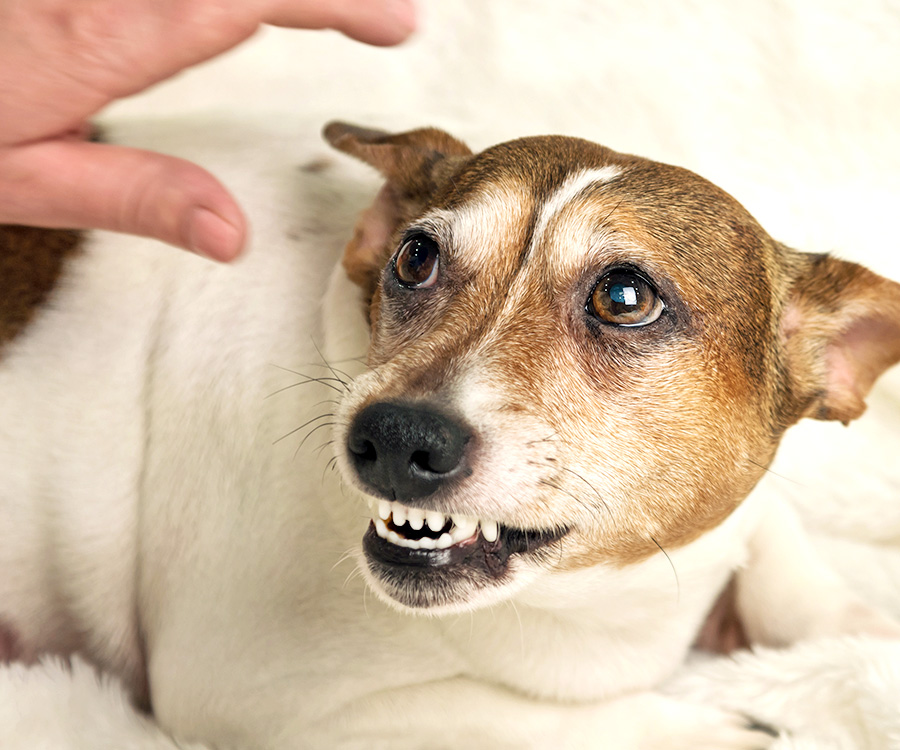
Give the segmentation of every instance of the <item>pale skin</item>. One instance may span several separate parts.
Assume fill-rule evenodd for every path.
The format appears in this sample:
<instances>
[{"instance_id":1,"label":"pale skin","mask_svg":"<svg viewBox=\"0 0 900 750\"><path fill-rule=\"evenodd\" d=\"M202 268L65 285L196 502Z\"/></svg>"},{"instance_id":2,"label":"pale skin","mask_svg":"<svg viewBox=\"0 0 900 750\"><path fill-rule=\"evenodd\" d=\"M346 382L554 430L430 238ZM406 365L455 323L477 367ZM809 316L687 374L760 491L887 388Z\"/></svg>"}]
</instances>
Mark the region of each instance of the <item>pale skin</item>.
<instances>
[{"instance_id":1,"label":"pale skin","mask_svg":"<svg viewBox=\"0 0 900 750\"><path fill-rule=\"evenodd\" d=\"M191 66L214 57L246 40L263 24L312 29L332 28L356 40L378 45L396 45L410 34L415 24L412 0L0 0L0 224L19 224L55 228L99 228L152 237L217 260L230 261L244 249L248 225L239 205L215 177L192 163L159 154L87 141L90 119L112 101L139 92Z\"/></svg>"}]
</instances>

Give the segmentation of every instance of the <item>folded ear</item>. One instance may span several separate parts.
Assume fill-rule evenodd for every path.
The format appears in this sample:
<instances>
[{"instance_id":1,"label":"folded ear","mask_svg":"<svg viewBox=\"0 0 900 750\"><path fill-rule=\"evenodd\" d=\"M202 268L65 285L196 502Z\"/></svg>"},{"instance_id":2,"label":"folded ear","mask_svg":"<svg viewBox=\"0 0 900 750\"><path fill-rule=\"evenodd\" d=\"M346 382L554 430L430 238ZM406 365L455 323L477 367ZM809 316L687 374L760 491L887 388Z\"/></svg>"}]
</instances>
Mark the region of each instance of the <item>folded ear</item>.
<instances>
[{"instance_id":1,"label":"folded ear","mask_svg":"<svg viewBox=\"0 0 900 750\"><path fill-rule=\"evenodd\" d=\"M799 255L790 297L782 318L782 335L787 347L788 369L794 395L803 405L800 415L822 419L839 420L845 424L861 415L865 409L864 399L879 376L900 359L900 285L878 275L859 265L823 255Z\"/></svg>"},{"instance_id":2,"label":"folded ear","mask_svg":"<svg viewBox=\"0 0 900 750\"><path fill-rule=\"evenodd\" d=\"M412 219L426 204L446 176L458 166L461 158L471 155L471 150L463 143L439 129L427 128L396 134L332 121L323 130L324 138L337 149L356 157L376 168L387 180L371 207L364 212L357 223L353 239L349 242L344 254L343 265L351 280L362 287L371 299L381 269L392 251L391 241L398 227Z\"/></svg>"}]
</instances>

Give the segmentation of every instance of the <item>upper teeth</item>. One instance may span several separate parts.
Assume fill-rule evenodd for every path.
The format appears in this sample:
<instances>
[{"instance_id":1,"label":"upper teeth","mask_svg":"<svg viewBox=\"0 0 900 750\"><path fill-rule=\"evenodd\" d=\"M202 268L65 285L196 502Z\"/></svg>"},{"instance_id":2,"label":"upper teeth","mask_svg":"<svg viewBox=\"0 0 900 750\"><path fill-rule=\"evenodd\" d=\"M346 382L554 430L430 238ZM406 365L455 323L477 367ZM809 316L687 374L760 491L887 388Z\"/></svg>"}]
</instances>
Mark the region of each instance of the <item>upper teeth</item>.
<instances>
[{"instance_id":1,"label":"upper teeth","mask_svg":"<svg viewBox=\"0 0 900 750\"><path fill-rule=\"evenodd\" d=\"M437 511L428 511L403 505L402 503L382 500L372 509L376 531L380 537L396 545L416 549L444 549L475 536L480 526L482 536L489 542L495 542L499 536L499 524L495 521L488 521L461 514L446 515ZM408 524L413 530L420 531L425 524L433 532L437 533L450 524L449 530L436 539L426 536L419 539L408 539L387 526L389 520L395 528Z\"/></svg>"}]
</instances>

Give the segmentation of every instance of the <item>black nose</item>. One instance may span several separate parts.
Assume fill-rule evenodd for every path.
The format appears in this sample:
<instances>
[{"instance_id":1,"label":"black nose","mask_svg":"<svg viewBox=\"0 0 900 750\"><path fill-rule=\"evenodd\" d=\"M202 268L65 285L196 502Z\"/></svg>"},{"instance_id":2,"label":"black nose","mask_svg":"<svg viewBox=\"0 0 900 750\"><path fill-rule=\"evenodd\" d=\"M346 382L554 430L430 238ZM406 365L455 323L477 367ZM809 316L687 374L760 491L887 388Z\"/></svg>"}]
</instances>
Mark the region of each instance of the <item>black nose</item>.
<instances>
[{"instance_id":1,"label":"black nose","mask_svg":"<svg viewBox=\"0 0 900 750\"><path fill-rule=\"evenodd\" d=\"M361 480L374 492L390 500L403 500L428 496L450 480L468 472L465 459L466 447L471 438L471 432L457 421L428 407L386 402L376 402L361 410L354 420L349 433L348 444L351 459Z\"/></svg>"}]
</instances>

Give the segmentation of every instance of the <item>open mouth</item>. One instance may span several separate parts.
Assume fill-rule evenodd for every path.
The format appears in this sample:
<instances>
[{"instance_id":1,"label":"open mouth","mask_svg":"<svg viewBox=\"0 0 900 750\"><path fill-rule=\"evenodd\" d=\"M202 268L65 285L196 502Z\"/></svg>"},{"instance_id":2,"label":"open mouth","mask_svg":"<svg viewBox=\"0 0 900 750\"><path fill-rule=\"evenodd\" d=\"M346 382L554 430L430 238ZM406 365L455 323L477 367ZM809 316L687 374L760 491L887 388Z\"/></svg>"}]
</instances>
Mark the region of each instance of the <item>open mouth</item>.
<instances>
[{"instance_id":1,"label":"open mouth","mask_svg":"<svg viewBox=\"0 0 900 750\"><path fill-rule=\"evenodd\" d=\"M371 506L373 519L363 540L363 547L371 572L384 583L389 583L389 592L394 598L412 606L430 606L436 603L434 589L427 596L425 590L439 588L445 595L437 596L440 600L454 597L444 596L461 585L483 585L501 582L507 574L509 561L512 556L539 552L564 536L569 529L527 530L505 526L494 520L413 508L398 502L381 501Z\"/></svg>"}]
</instances>

